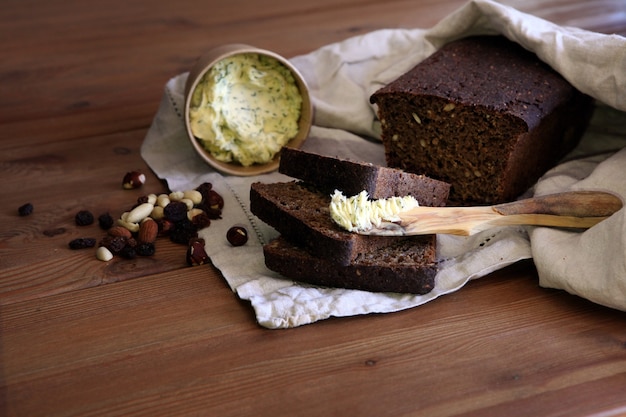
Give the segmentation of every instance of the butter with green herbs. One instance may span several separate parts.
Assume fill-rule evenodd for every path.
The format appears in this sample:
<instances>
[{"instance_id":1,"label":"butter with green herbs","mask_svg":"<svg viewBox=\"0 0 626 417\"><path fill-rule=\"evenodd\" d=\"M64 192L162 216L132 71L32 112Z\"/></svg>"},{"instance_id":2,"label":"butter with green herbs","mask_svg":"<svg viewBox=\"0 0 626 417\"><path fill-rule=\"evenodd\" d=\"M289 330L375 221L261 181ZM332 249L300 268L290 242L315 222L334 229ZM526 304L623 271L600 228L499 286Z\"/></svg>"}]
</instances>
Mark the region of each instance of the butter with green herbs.
<instances>
[{"instance_id":1,"label":"butter with green herbs","mask_svg":"<svg viewBox=\"0 0 626 417\"><path fill-rule=\"evenodd\" d=\"M243 53L222 59L206 72L194 90L190 103L189 113L191 131L196 138L211 155L221 162L236 162L244 166L268 163L298 132L303 99L291 71L275 58L255 53Z\"/></svg>"},{"instance_id":2,"label":"butter with green herbs","mask_svg":"<svg viewBox=\"0 0 626 417\"><path fill-rule=\"evenodd\" d=\"M391 197L386 199L370 200L367 191L362 191L357 195L349 197L344 196L341 191L336 190L331 197L331 202L329 207L332 220L341 227L348 231L355 232L369 231L374 227L380 227L383 221L390 222L396 222L400 220L398 214L402 212L413 208L419 206L418 202L413 196Z\"/></svg>"}]
</instances>

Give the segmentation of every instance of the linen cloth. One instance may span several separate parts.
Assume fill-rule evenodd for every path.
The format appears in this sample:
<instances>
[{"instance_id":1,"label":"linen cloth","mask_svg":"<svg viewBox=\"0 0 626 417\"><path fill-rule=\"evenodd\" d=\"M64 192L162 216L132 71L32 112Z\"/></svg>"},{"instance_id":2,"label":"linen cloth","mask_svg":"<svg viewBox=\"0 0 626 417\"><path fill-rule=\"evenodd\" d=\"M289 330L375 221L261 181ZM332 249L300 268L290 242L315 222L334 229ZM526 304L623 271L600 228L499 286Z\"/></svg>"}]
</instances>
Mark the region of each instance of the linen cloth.
<instances>
[{"instance_id":1,"label":"linen cloth","mask_svg":"<svg viewBox=\"0 0 626 417\"><path fill-rule=\"evenodd\" d=\"M467 282L524 259L534 258L542 286L562 289L610 307L626 310L626 216L624 208L604 222L582 233L542 228L502 227L470 237L438 235L438 257L443 261L434 290L426 295L379 293L312 286L283 278L265 267L261 246L277 236L277 232L249 212L249 187L253 181L270 182L292 180L277 172L252 178L224 176L214 171L196 155L186 135L183 120L183 90L188 73L182 73L167 82L161 104L141 148L142 157L160 178L165 179L172 191L194 188L207 180L225 199L224 217L199 233L207 240L207 252L231 288L242 299L250 301L259 325L272 329L294 327L328 318L373 313L387 313L415 307L462 288ZM473 0L429 29L385 29L347 39L290 60L302 73L310 88L315 108L315 120L305 150L384 165L384 150L379 140L380 126L369 100L372 93L405 72L451 40L478 34L501 34L534 52L580 90L596 98L599 102L591 125L579 147L570 155L574 159L560 165L545 175L528 195L572 190L601 188L626 196L626 151L619 151L626 143L626 39L616 35L605 35L569 27L562 27L488 0ZM234 248L225 241L226 230L235 224L243 224L250 232L249 244Z\"/></svg>"}]
</instances>

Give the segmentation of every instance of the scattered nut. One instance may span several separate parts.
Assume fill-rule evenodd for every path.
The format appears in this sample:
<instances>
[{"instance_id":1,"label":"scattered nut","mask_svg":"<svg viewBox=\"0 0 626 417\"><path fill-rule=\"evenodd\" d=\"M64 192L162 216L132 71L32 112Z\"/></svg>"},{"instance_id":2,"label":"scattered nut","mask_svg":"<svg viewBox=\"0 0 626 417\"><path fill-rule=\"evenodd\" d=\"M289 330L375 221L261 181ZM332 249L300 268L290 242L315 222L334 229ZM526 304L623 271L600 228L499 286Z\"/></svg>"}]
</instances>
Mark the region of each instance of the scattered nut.
<instances>
[{"instance_id":1,"label":"scattered nut","mask_svg":"<svg viewBox=\"0 0 626 417\"><path fill-rule=\"evenodd\" d=\"M241 246L246 244L248 240L248 232L244 227L240 226L232 226L227 232L227 239L229 243L233 246Z\"/></svg>"},{"instance_id":2,"label":"scattered nut","mask_svg":"<svg viewBox=\"0 0 626 417\"><path fill-rule=\"evenodd\" d=\"M147 197L147 201L145 202L151 203L149 204L155 205L157 200L157 198L156 194L150 194Z\"/></svg>"},{"instance_id":3,"label":"scattered nut","mask_svg":"<svg viewBox=\"0 0 626 417\"><path fill-rule=\"evenodd\" d=\"M190 221L191 220L196 216L205 212L201 209L197 208L191 208L187 213L187 217Z\"/></svg>"},{"instance_id":4,"label":"scattered nut","mask_svg":"<svg viewBox=\"0 0 626 417\"><path fill-rule=\"evenodd\" d=\"M123 179L123 183L122 185L124 189L135 189L140 187L144 184L146 179L145 175L137 171L132 171L126 173Z\"/></svg>"},{"instance_id":5,"label":"scattered nut","mask_svg":"<svg viewBox=\"0 0 626 417\"><path fill-rule=\"evenodd\" d=\"M30 203L26 203L18 208L18 212L19 216L27 216L31 214L32 214L34 206Z\"/></svg>"},{"instance_id":6,"label":"scattered nut","mask_svg":"<svg viewBox=\"0 0 626 417\"><path fill-rule=\"evenodd\" d=\"M194 215L191 219L192 224L195 225L198 230L200 230L210 226L211 222L210 218L207 214L202 211L201 213Z\"/></svg>"},{"instance_id":7,"label":"scattered nut","mask_svg":"<svg viewBox=\"0 0 626 417\"><path fill-rule=\"evenodd\" d=\"M160 194L162 195L157 196L157 205L163 208L170 204L170 200L169 196L165 194Z\"/></svg>"},{"instance_id":8,"label":"scattered nut","mask_svg":"<svg viewBox=\"0 0 626 417\"><path fill-rule=\"evenodd\" d=\"M187 190L183 192L183 197L192 201L194 205L197 205L201 203L203 197L201 193L197 190Z\"/></svg>"},{"instance_id":9,"label":"scattered nut","mask_svg":"<svg viewBox=\"0 0 626 417\"><path fill-rule=\"evenodd\" d=\"M174 192L170 192L170 193L168 196L171 202L172 201L179 201L183 199L184 197L184 193L181 191L172 191Z\"/></svg>"},{"instance_id":10,"label":"scattered nut","mask_svg":"<svg viewBox=\"0 0 626 417\"><path fill-rule=\"evenodd\" d=\"M132 233L137 233L139 230L139 225L138 223L134 223L128 222L120 218L120 219L117 220L116 224L123 227L127 229Z\"/></svg>"},{"instance_id":11,"label":"scattered nut","mask_svg":"<svg viewBox=\"0 0 626 417\"><path fill-rule=\"evenodd\" d=\"M145 218L140 224L137 238L140 243L153 243L156 239L159 232L159 227L155 220L149 218Z\"/></svg>"},{"instance_id":12,"label":"scattered nut","mask_svg":"<svg viewBox=\"0 0 626 417\"><path fill-rule=\"evenodd\" d=\"M115 237L120 237L131 238L132 234L129 229L123 226L117 225L119 226L114 226L108 229L107 231L108 235Z\"/></svg>"},{"instance_id":13,"label":"scattered nut","mask_svg":"<svg viewBox=\"0 0 626 417\"><path fill-rule=\"evenodd\" d=\"M205 247L205 240L201 238L195 238L190 241L188 247L186 257L187 264L191 266L196 266L205 264L209 261L209 257L206 252Z\"/></svg>"},{"instance_id":14,"label":"scattered nut","mask_svg":"<svg viewBox=\"0 0 626 417\"><path fill-rule=\"evenodd\" d=\"M105 247L104 246L100 246L96 251L96 258L99 260L107 262L111 260L113 258L113 254Z\"/></svg>"},{"instance_id":15,"label":"scattered nut","mask_svg":"<svg viewBox=\"0 0 626 417\"><path fill-rule=\"evenodd\" d=\"M158 205L155 205L153 209L149 217L150 217L155 220L158 220L163 218L164 216L164 208Z\"/></svg>"},{"instance_id":16,"label":"scattered nut","mask_svg":"<svg viewBox=\"0 0 626 417\"><path fill-rule=\"evenodd\" d=\"M123 220L129 223L138 223L150 215L154 207L151 203L144 203L140 204L134 208L127 214Z\"/></svg>"}]
</instances>

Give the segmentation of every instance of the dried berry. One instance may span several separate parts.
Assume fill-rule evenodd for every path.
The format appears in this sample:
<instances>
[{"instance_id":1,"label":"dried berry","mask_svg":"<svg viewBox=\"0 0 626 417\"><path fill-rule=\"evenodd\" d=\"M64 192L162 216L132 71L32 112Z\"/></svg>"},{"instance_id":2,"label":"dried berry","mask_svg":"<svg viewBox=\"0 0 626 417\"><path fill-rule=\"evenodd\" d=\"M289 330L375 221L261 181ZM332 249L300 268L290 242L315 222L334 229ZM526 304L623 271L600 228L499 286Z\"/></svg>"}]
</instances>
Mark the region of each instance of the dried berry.
<instances>
[{"instance_id":1,"label":"dried berry","mask_svg":"<svg viewBox=\"0 0 626 417\"><path fill-rule=\"evenodd\" d=\"M27 216L31 214L32 214L34 206L30 203L26 203L18 208L18 212L20 216Z\"/></svg>"},{"instance_id":2,"label":"dried berry","mask_svg":"<svg viewBox=\"0 0 626 417\"><path fill-rule=\"evenodd\" d=\"M212 190L212 184L208 182L207 182L200 184L196 189L196 191L200 192L203 198L204 199L208 199L209 192Z\"/></svg>"},{"instance_id":3,"label":"dried berry","mask_svg":"<svg viewBox=\"0 0 626 417\"><path fill-rule=\"evenodd\" d=\"M210 190L208 194L207 204L212 208L222 210L224 206L224 201L221 195L214 190Z\"/></svg>"},{"instance_id":4,"label":"dried berry","mask_svg":"<svg viewBox=\"0 0 626 417\"><path fill-rule=\"evenodd\" d=\"M198 230L205 228L210 226L211 220L209 216L204 212L201 213L196 215L191 219L191 221L195 226Z\"/></svg>"},{"instance_id":5,"label":"dried berry","mask_svg":"<svg viewBox=\"0 0 626 417\"><path fill-rule=\"evenodd\" d=\"M154 255L155 251L155 247L154 243L141 243L136 246L135 250L138 255L143 256L150 256Z\"/></svg>"},{"instance_id":6,"label":"dried berry","mask_svg":"<svg viewBox=\"0 0 626 417\"><path fill-rule=\"evenodd\" d=\"M157 221L158 229L158 236L168 236L171 230L175 229L175 223L169 220L165 219L161 218L163 219L155 220Z\"/></svg>"},{"instance_id":7,"label":"dried berry","mask_svg":"<svg viewBox=\"0 0 626 417\"><path fill-rule=\"evenodd\" d=\"M150 218L146 218L141 222L139 230L137 237L138 241L142 243L151 243L155 241L158 235L158 225L155 220Z\"/></svg>"},{"instance_id":8,"label":"dried berry","mask_svg":"<svg viewBox=\"0 0 626 417\"><path fill-rule=\"evenodd\" d=\"M119 255L124 258L127 259L132 259L136 257L137 253L135 248L128 245L127 245L119 251Z\"/></svg>"},{"instance_id":9,"label":"dried berry","mask_svg":"<svg viewBox=\"0 0 626 417\"><path fill-rule=\"evenodd\" d=\"M69 244L70 249L76 250L79 249L90 248L94 247L96 243L96 239L92 238L77 238L70 241Z\"/></svg>"},{"instance_id":10,"label":"dried berry","mask_svg":"<svg viewBox=\"0 0 626 417\"><path fill-rule=\"evenodd\" d=\"M93 215L90 211L86 210L82 210L75 214L75 221L78 226L85 226L93 224L94 220L94 216Z\"/></svg>"},{"instance_id":11,"label":"dried berry","mask_svg":"<svg viewBox=\"0 0 626 417\"><path fill-rule=\"evenodd\" d=\"M99 215L98 219L99 227L104 230L107 230L113 226L115 221L113 217L108 213L104 213L104 214Z\"/></svg>"},{"instance_id":12,"label":"dried berry","mask_svg":"<svg viewBox=\"0 0 626 417\"><path fill-rule=\"evenodd\" d=\"M175 223L187 218L187 213L188 209L187 205L183 202L177 201L171 201L168 205L164 207L164 217L169 220Z\"/></svg>"},{"instance_id":13,"label":"dried berry","mask_svg":"<svg viewBox=\"0 0 626 417\"><path fill-rule=\"evenodd\" d=\"M190 240L198 236L197 232L181 229L177 229L169 233L169 237L171 241L175 243L187 245Z\"/></svg>"},{"instance_id":14,"label":"dried berry","mask_svg":"<svg viewBox=\"0 0 626 417\"><path fill-rule=\"evenodd\" d=\"M227 232L227 239L229 243L233 246L241 246L246 244L248 240L248 232L244 227L240 226L232 226Z\"/></svg>"},{"instance_id":15,"label":"dried berry","mask_svg":"<svg viewBox=\"0 0 626 417\"><path fill-rule=\"evenodd\" d=\"M100 241L99 246L106 247L110 251L115 254L120 252L127 244L127 238L123 237L115 236L106 236Z\"/></svg>"},{"instance_id":16,"label":"dried berry","mask_svg":"<svg viewBox=\"0 0 626 417\"><path fill-rule=\"evenodd\" d=\"M147 195L143 195L145 196L140 196L137 200L137 205L150 202L150 197Z\"/></svg>"}]
</instances>

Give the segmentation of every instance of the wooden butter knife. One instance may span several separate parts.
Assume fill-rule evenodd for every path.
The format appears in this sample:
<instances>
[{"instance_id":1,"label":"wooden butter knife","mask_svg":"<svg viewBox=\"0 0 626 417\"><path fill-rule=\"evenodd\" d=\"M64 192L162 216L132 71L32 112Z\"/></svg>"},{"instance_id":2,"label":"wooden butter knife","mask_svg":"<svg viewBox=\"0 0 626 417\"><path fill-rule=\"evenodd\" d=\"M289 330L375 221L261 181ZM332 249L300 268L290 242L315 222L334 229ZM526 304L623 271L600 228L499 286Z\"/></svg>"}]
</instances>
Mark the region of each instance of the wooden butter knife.
<instances>
[{"instance_id":1,"label":"wooden butter knife","mask_svg":"<svg viewBox=\"0 0 626 417\"><path fill-rule=\"evenodd\" d=\"M623 204L621 198L611 193L598 191L576 191L548 195L525 199L513 202L490 206L464 207L431 207L419 206L399 213L400 222L382 222L381 226L358 232L359 234L389 236L436 234L471 235L497 226L528 225L584 229L593 226L622 208Z\"/></svg>"}]
</instances>

